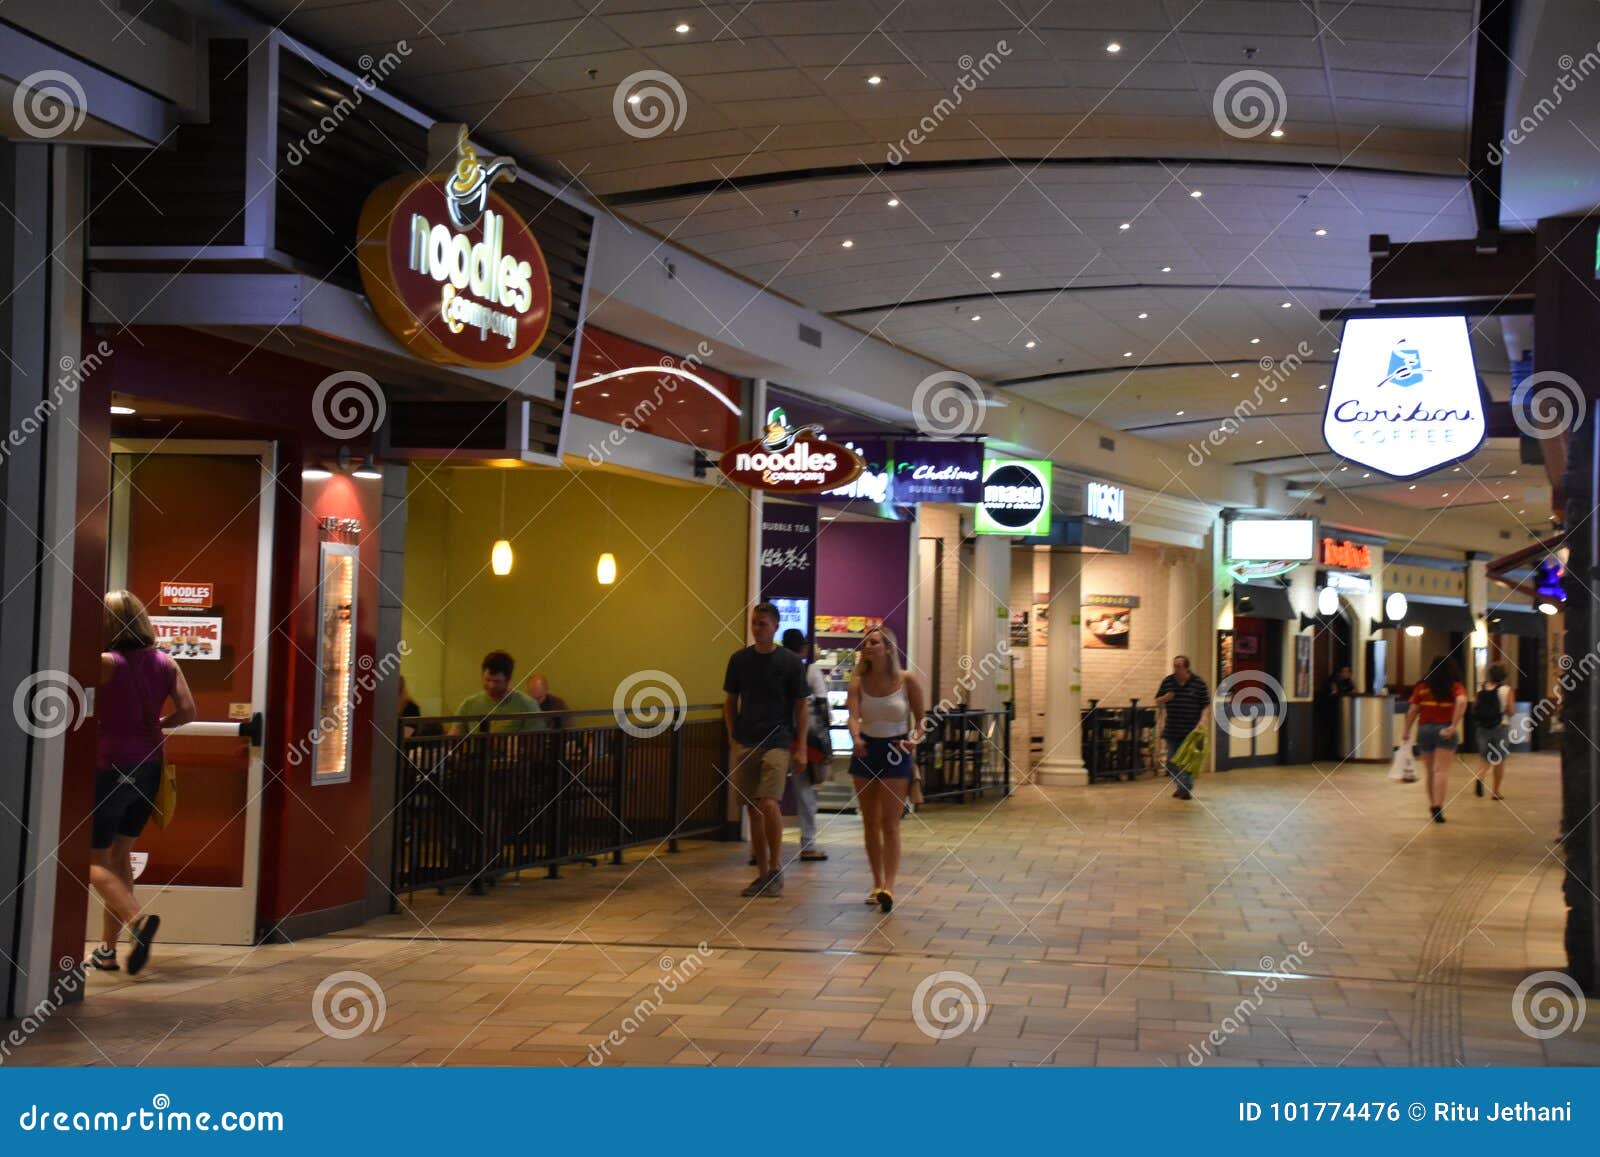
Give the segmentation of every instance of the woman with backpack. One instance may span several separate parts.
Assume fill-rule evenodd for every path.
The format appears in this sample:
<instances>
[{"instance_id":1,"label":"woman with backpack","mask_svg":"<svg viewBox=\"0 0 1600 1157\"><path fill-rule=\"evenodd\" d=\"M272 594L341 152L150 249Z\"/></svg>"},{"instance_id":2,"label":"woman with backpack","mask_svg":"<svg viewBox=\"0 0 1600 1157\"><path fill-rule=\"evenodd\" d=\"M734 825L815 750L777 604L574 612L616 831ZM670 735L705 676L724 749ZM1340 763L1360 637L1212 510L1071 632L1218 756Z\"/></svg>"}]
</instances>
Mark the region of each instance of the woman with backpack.
<instances>
[{"instance_id":1,"label":"woman with backpack","mask_svg":"<svg viewBox=\"0 0 1600 1157\"><path fill-rule=\"evenodd\" d=\"M1401 743L1410 743L1414 728L1416 735L1416 750L1428 772L1430 795L1430 810L1434 823L1445 823L1442 808L1447 788L1449 768L1459 746L1463 721L1467 707L1466 691L1460 680L1458 667L1451 656L1441 655L1434 658L1423 681L1417 683L1411 697Z\"/></svg>"},{"instance_id":2,"label":"woman with backpack","mask_svg":"<svg viewBox=\"0 0 1600 1157\"><path fill-rule=\"evenodd\" d=\"M1512 690L1506 683L1506 669L1501 663L1489 665L1486 684L1478 691L1474 705L1474 720L1478 730L1480 762L1476 770L1475 793L1483 798L1485 773L1492 767L1492 782L1491 799L1503 800L1500 790L1509 747L1508 726L1512 708Z\"/></svg>"}]
</instances>

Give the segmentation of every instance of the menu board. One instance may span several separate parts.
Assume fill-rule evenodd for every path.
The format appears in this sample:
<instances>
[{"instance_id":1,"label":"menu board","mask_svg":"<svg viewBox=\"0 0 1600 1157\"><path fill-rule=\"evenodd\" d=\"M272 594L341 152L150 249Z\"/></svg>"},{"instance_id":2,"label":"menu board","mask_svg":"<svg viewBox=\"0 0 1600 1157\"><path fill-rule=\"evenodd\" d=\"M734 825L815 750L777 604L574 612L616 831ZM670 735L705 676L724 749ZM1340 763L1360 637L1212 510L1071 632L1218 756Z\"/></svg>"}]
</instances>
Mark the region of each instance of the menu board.
<instances>
[{"instance_id":1,"label":"menu board","mask_svg":"<svg viewBox=\"0 0 1600 1157\"><path fill-rule=\"evenodd\" d=\"M166 616L151 615L150 620L155 632L157 647L178 660L221 660L223 618L186 615Z\"/></svg>"}]
</instances>

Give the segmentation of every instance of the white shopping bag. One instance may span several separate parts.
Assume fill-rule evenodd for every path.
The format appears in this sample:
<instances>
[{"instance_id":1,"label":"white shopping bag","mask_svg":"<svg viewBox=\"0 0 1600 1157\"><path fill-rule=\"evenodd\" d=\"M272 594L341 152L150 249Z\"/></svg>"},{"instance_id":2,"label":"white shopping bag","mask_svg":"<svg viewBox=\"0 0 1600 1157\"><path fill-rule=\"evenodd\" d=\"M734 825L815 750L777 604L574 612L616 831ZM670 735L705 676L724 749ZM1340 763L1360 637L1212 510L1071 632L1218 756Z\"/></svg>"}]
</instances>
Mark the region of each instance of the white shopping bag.
<instances>
[{"instance_id":1,"label":"white shopping bag","mask_svg":"<svg viewBox=\"0 0 1600 1157\"><path fill-rule=\"evenodd\" d=\"M1395 747L1388 773L1388 779L1395 781L1401 781L1410 776L1414 776L1414 761L1410 744L1403 744Z\"/></svg>"}]
</instances>

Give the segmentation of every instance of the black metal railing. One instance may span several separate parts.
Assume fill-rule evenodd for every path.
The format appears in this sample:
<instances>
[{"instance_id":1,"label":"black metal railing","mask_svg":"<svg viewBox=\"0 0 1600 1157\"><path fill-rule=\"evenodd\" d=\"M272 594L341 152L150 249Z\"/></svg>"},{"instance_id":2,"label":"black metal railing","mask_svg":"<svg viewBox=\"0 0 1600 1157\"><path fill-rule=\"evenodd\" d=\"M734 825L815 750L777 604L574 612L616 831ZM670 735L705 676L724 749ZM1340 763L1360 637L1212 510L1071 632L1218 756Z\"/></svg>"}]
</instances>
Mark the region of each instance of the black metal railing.
<instances>
[{"instance_id":1,"label":"black metal railing","mask_svg":"<svg viewBox=\"0 0 1600 1157\"><path fill-rule=\"evenodd\" d=\"M1140 706L1136 698L1126 707L1102 706L1099 700L1091 699L1089 708L1083 710L1081 723L1082 755L1090 783L1115 779L1130 779L1157 768L1160 755L1156 742L1157 711L1153 706Z\"/></svg>"},{"instance_id":2,"label":"black metal railing","mask_svg":"<svg viewBox=\"0 0 1600 1157\"><path fill-rule=\"evenodd\" d=\"M917 751L924 800L965 802L993 791L1008 797L1011 790L1011 736L1012 706L1008 704L1006 710L987 712L958 709L946 712L930 712L926 718L927 734Z\"/></svg>"},{"instance_id":3,"label":"black metal railing","mask_svg":"<svg viewBox=\"0 0 1600 1157\"><path fill-rule=\"evenodd\" d=\"M458 716L404 719L399 732L391 890L397 894L427 887L482 883L506 873L543 867L555 876L561 864L610 856L619 863L625 848L665 840L673 852L678 838L723 835L727 813L727 750L720 706L677 707L655 716L592 711L496 716L489 722Z\"/></svg>"}]
</instances>

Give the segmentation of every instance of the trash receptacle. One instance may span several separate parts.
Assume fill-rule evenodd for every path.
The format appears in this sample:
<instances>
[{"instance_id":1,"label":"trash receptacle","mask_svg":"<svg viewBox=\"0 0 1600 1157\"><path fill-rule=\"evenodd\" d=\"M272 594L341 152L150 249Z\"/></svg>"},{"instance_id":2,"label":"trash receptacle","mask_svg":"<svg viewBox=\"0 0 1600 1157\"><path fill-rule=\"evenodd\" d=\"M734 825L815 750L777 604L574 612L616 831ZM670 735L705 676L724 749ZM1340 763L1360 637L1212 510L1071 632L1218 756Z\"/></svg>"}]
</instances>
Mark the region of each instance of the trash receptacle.
<instances>
[{"instance_id":1,"label":"trash receptacle","mask_svg":"<svg viewBox=\"0 0 1600 1157\"><path fill-rule=\"evenodd\" d=\"M1352 695L1339 700L1339 759L1361 762L1387 762L1391 757L1394 747L1394 700L1389 695Z\"/></svg>"}]
</instances>

